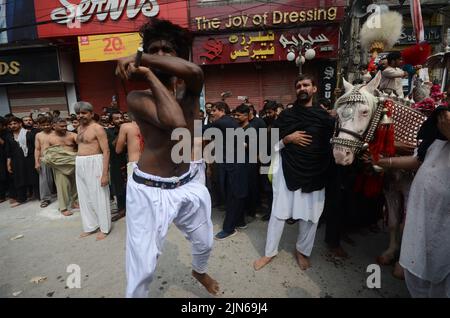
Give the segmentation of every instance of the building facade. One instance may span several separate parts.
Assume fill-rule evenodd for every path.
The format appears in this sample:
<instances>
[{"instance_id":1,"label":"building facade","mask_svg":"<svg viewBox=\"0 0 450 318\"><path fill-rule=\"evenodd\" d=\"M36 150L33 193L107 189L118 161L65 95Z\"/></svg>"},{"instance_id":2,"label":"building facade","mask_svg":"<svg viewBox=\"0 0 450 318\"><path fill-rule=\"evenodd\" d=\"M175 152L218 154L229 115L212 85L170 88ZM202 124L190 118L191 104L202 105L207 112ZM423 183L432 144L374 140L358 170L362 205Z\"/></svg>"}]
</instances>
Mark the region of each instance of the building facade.
<instances>
[{"instance_id":1,"label":"building facade","mask_svg":"<svg viewBox=\"0 0 450 318\"><path fill-rule=\"evenodd\" d=\"M340 23L343 21L346 1L340 0L273 1L227 1L193 0L190 3L190 27L195 35L192 53L194 62L203 68L205 75L205 101L219 101L222 92L229 92L233 95L226 102L233 108L239 104L246 98L260 110L265 99L270 99L286 104L295 101L294 81L299 73L298 63L294 62L300 53L304 56L307 49L314 49L314 57L301 65L303 73L310 73L318 79L319 96L331 99L336 83L336 64L339 54ZM295 53L294 61L288 61L288 52Z\"/></svg>"}]
</instances>

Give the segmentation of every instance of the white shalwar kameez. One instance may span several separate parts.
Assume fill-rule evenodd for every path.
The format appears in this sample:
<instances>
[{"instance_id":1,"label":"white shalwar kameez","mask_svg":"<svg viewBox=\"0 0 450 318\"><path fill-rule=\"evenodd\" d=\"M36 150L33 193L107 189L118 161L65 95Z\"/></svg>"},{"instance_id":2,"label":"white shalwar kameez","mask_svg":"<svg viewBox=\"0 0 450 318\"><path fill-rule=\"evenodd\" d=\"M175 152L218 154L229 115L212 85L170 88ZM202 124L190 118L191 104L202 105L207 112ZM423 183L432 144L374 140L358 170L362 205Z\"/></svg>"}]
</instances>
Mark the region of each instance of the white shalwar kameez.
<instances>
[{"instance_id":1,"label":"white shalwar kameez","mask_svg":"<svg viewBox=\"0 0 450 318\"><path fill-rule=\"evenodd\" d=\"M84 232L92 232L100 228L101 232L108 234L111 228L110 190L108 185L104 187L101 186L101 178L103 170L103 157L102 153L97 155L85 156L76 156L75 162L76 166L75 175L76 173L76 182L81 216Z\"/></svg>"},{"instance_id":2,"label":"white shalwar kameez","mask_svg":"<svg viewBox=\"0 0 450 318\"><path fill-rule=\"evenodd\" d=\"M198 274L206 273L208 260L213 243L213 226L211 220L211 202L210 195L204 184L205 166L203 161L191 162L190 171L179 177L163 178L140 171L136 163L134 167L134 172L137 176L155 181L168 182L176 182L188 175L195 176L191 181L174 189L163 189L159 187L152 187L136 182L133 177L129 178L127 187L126 220L127 228L126 261L127 286L126 297L147 297L149 289L157 263L158 258L162 250L169 226L173 222L184 235L192 244L192 267Z\"/></svg>"},{"instance_id":3,"label":"white shalwar kameez","mask_svg":"<svg viewBox=\"0 0 450 318\"><path fill-rule=\"evenodd\" d=\"M286 220L290 218L299 219L299 233L297 239L296 247L297 251L306 256L310 256L313 246L318 223L320 217L324 209L325 193L325 188L311 193L303 193L300 189L296 191L290 191L287 187L283 172L282 163L282 158L279 151L285 146L281 140L275 147L273 159L273 176L272 180L273 194L273 200L271 216L269 221L266 246L265 251L265 256L272 257L278 254L278 248Z\"/></svg>"},{"instance_id":4,"label":"white shalwar kameez","mask_svg":"<svg viewBox=\"0 0 450 318\"><path fill-rule=\"evenodd\" d=\"M411 186L407 207L406 221L402 241L400 263L405 270L405 280L409 291L412 297L445 297L450 298L450 188L449 184L450 176L450 141L435 140L427 151L425 158L415 177Z\"/></svg>"}]
</instances>

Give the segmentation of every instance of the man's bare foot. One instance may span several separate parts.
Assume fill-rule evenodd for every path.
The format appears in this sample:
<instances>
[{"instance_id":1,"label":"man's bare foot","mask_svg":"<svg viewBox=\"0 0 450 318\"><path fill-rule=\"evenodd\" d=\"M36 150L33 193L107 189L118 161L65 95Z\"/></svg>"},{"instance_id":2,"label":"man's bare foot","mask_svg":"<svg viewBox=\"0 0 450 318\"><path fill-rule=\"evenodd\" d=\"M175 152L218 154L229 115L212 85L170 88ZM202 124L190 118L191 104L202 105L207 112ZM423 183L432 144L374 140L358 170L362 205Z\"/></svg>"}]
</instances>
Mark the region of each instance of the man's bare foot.
<instances>
[{"instance_id":1,"label":"man's bare foot","mask_svg":"<svg viewBox=\"0 0 450 318\"><path fill-rule=\"evenodd\" d=\"M16 202L14 203L12 203L10 207L13 208L17 207L18 206L23 204L24 203Z\"/></svg>"},{"instance_id":2,"label":"man's bare foot","mask_svg":"<svg viewBox=\"0 0 450 318\"><path fill-rule=\"evenodd\" d=\"M273 258L274 257L270 257L264 256L260 258L253 263L253 268L254 266L255 271L257 271L261 269L269 263Z\"/></svg>"},{"instance_id":3,"label":"man's bare foot","mask_svg":"<svg viewBox=\"0 0 450 318\"><path fill-rule=\"evenodd\" d=\"M61 214L65 216L70 216L74 214L70 211L69 212L66 208L66 210L61 211Z\"/></svg>"},{"instance_id":4,"label":"man's bare foot","mask_svg":"<svg viewBox=\"0 0 450 318\"><path fill-rule=\"evenodd\" d=\"M104 232L99 232L96 237L96 241L98 241L102 240L106 238L108 234L102 233Z\"/></svg>"},{"instance_id":5,"label":"man's bare foot","mask_svg":"<svg viewBox=\"0 0 450 318\"><path fill-rule=\"evenodd\" d=\"M217 295L219 291L219 285L217 281L213 279L207 274L206 273L202 274L195 272L197 271L192 270L192 276L200 282L207 290L207 291L213 295Z\"/></svg>"},{"instance_id":6,"label":"man's bare foot","mask_svg":"<svg viewBox=\"0 0 450 318\"><path fill-rule=\"evenodd\" d=\"M78 237L83 238L89 236L98 232L99 230L98 228L97 230L90 232L86 232L80 233L82 234Z\"/></svg>"},{"instance_id":7,"label":"man's bare foot","mask_svg":"<svg viewBox=\"0 0 450 318\"><path fill-rule=\"evenodd\" d=\"M405 280L404 270L402 266L398 263L400 262L396 262L394 266L394 271L393 269L392 275L396 278L401 280Z\"/></svg>"},{"instance_id":8,"label":"man's bare foot","mask_svg":"<svg viewBox=\"0 0 450 318\"><path fill-rule=\"evenodd\" d=\"M296 253L296 259L299 266L302 270L305 270L311 267L310 260L309 262L309 257L305 256L296 250L295 255Z\"/></svg>"},{"instance_id":9,"label":"man's bare foot","mask_svg":"<svg viewBox=\"0 0 450 318\"><path fill-rule=\"evenodd\" d=\"M12 204L18 202L14 199L9 199L9 203Z\"/></svg>"},{"instance_id":10,"label":"man's bare foot","mask_svg":"<svg viewBox=\"0 0 450 318\"><path fill-rule=\"evenodd\" d=\"M335 248L330 248L330 251L333 257L340 258L347 258L349 257L347 252L340 246L339 246Z\"/></svg>"},{"instance_id":11,"label":"man's bare foot","mask_svg":"<svg viewBox=\"0 0 450 318\"><path fill-rule=\"evenodd\" d=\"M79 209L79 204L77 203L73 203L72 206L73 209Z\"/></svg>"}]
</instances>

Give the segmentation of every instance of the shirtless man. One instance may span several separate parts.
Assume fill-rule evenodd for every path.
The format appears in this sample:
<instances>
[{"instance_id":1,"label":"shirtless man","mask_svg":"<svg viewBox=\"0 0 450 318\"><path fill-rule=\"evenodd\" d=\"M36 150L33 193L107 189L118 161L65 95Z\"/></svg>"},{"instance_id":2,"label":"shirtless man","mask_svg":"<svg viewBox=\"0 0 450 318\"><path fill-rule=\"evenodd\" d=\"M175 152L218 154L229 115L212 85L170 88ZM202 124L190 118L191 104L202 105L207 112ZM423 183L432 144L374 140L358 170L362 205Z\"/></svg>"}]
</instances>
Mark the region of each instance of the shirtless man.
<instances>
[{"instance_id":1,"label":"shirtless man","mask_svg":"<svg viewBox=\"0 0 450 318\"><path fill-rule=\"evenodd\" d=\"M43 116L38 119L39 128L43 131L36 134L35 141L35 168L39 174L39 188L41 204L40 207L43 208L47 207L51 203L52 191L54 194L53 179L53 175L51 167L48 167L44 162L40 162L44 152L49 146L49 139L52 132L52 127L51 118L47 116Z\"/></svg>"},{"instance_id":2,"label":"shirtless man","mask_svg":"<svg viewBox=\"0 0 450 318\"><path fill-rule=\"evenodd\" d=\"M75 111L80 119L80 124L77 137L78 151L76 159L76 180L80 209L84 231L80 237L85 237L98 231L97 240L101 240L105 238L110 231L111 225L110 197L109 186L109 149L106 132L103 127L93 121L94 114L92 105L86 102L77 102L74 106Z\"/></svg>"},{"instance_id":3,"label":"shirtless man","mask_svg":"<svg viewBox=\"0 0 450 318\"><path fill-rule=\"evenodd\" d=\"M77 148L76 140L77 134L67 131L67 121L61 118L56 118L53 123L53 127L54 131L50 134L48 142L49 146L44 154L48 165L51 165L53 169L57 193L60 212L65 216L69 216L73 214L69 209L71 203L73 208L78 208L77 199L77 194L75 180L75 159Z\"/></svg>"},{"instance_id":4,"label":"shirtless man","mask_svg":"<svg viewBox=\"0 0 450 318\"><path fill-rule=\"evenodd\" d=\"M126 146L128 157L127 172L129 178L132 174L133 170L133 165L138 162L141 154L141 137L139 127L135 121L129 123L125 123L121 125L115 148L116 153L119 154L124 151Z\"/></svg>"},{"instance_id":5,"label":"shirtless man","mask_svg":"<svg viewBox=\"0 0 450 318\"><path fill-rule=\"evenodd\" d=\"M199 98L203 85L203 73L200 67L187 61L189 49L191 42L186 30L165 20L153 19L142 27L144 53L142 57L141 68L134 67L135 55L119 59L116 73L125 80L131 77L138 77L146 82L150 89L143 91L132 91L127 98L129 109L134 116L144 139L144 150L128 182L127 191L127 242L126 247L127 297L146 297L167 233L169 224L173 221L192 244L193 266L192 275L212 294L216 295L219 289L218 283L206 273L207 263L213 243L213 229L210 216L211 210L211 202L208 190L197 178L200 166L189 162L178 164L174 163L171 157L171 151L175 141L171 141L171 134L174 129L182 127L189 129L193 139L194 118L198 115Z\"/></svg>"}]
</instances>

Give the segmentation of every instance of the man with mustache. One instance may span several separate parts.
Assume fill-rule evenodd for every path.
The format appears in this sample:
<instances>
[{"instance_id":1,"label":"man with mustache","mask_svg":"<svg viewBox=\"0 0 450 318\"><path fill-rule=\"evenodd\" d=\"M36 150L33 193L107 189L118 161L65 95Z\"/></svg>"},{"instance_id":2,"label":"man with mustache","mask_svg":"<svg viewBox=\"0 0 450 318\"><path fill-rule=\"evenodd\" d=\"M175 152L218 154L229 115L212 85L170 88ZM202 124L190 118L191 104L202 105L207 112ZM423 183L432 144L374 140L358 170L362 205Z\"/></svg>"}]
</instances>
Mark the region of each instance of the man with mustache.
<instances>
[{"instance_id":1,"label":"man with mustache","mask_svg":"<svg viewBox=\"0 0 450 318\"><path fill-rule=\"evenodd\" d=\"M318 89L312 77L304 74L299 76L295 82L297 99L293 107L283 111L275 122L272 129L278 128L281 140L275 147L274 151L276 152L273 164L273 176L272 180L273 196L272 213L269 220L265 256L254 262L254 269L259 270L270 262L278 254L278 247L286 220L292 219L299 220L299 232L296 246L295 255L299 266L303 271L310 267L309 257L311 253L319 219L324 208L325 190L328 169L332 159L331 146L329 142L334 130L334 121L323 108L313 102L313 98Z\"/></svg>"},{"instance_id":2,"label":"man with mustache","mask_svg":"<svg viewBox=\"0 0 450 318\"><path fill-rule=\"evenodd\" d=\"M76 103L74 107L75 111L79 116L80 124L77 137L78 150L75 163L76 184L79 200L80 210L83 226L83 232L80 237L84 237L97 232L97 240L102 240L109 234L111 227L110 194L109 189L109 161L110 155L107 137L104 128L93 120L94 115L93 110L93 106L87 102L80 101Z\"/></svg>"}]
</instances>

